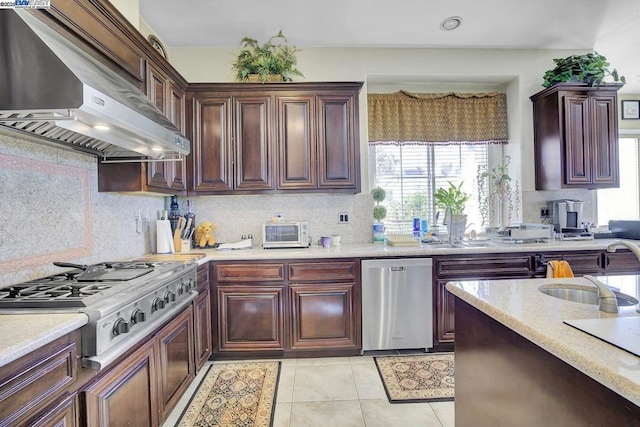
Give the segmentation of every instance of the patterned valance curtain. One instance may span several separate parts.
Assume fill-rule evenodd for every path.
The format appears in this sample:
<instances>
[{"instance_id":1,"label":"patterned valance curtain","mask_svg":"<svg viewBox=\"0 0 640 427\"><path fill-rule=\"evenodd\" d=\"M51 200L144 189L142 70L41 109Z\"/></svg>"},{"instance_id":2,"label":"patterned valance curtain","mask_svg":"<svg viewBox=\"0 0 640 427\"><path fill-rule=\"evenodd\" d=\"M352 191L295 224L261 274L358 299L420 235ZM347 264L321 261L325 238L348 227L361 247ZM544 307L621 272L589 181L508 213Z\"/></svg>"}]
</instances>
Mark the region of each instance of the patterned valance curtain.
<instances>
[{"instance_id":1,"label":"patterned valance curtain","mask_svg":"<svg viewBox=\"0 0 640 427\"><path fill-rule=\"evenodd\" d=\"M392 94L368 94L368 116L369 144L394 144L413 143L443 144L508 143L506 95L501 93L426 93L422 94L400 91Z\"/></svg>"}]
</instances>

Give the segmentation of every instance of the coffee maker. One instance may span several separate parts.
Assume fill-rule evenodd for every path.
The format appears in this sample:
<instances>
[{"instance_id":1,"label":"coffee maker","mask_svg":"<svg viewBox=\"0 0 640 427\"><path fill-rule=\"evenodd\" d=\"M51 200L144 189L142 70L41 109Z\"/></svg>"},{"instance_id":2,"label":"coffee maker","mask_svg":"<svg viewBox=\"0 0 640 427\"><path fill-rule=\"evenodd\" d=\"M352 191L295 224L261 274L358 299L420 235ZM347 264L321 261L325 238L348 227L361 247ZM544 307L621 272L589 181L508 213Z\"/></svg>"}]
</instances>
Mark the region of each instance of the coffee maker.
<instances>
[{"instance_id":1,"label":"coffee maker","mask_svg":"<svg viewBox=\"0 0 640 427\"><path fill-rule=\"evenodd\" d=\"M561 200L548 201L549 216L552 220L556 233L563 233L580 232L584 231L583 220L583 206L584 202L579 200L563 199Z\"/></svg>"}]
</instances>

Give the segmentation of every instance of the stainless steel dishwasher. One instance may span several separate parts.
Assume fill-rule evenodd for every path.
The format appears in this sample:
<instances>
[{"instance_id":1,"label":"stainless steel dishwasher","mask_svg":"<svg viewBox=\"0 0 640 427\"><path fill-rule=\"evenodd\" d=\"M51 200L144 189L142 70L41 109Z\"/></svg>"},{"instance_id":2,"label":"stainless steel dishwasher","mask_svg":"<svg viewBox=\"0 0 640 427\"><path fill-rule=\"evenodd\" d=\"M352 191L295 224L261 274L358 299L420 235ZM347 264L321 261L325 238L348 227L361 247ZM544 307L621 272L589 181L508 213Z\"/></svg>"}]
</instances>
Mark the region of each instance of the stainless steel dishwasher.
<instances>
[{"instance_id":1,"label":"stainless steel dishwasher","mask_svg":"<svg viewBox=\"0 0 640 427\"><path fill-rule=\"evenodd\" d=\"M432 263L431 258L412 258L408 259L385 259L363 260L361 264L362 278L362 318L363 350L408 349L429 348L433 347Z\"/></svg>"}]
</instances>

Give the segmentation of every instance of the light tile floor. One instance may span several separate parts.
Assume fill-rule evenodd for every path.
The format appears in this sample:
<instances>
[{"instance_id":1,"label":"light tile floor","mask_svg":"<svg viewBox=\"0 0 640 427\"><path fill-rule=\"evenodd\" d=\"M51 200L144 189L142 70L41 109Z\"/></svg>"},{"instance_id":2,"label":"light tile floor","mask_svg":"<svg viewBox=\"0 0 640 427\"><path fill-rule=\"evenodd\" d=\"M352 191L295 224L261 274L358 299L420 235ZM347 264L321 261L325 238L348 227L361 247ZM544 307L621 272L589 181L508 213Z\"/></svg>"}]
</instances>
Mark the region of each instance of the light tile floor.
<instances>
[{"instance_id":1,"label":"light tile floor","mask_svg":"<svg viewBox=\"0 0 640 427\"><path fill-rule=\"evenodd\" d=\"M367 426L423 426L454 427L454 402L389 404L384 389L372 356L365 356L327 358L287 359L282 360L273 427L302 427L327 426L334 427ZM165 423L164 427L174 426L209 366L205 366Z\"/></svg>"}]
</instances>

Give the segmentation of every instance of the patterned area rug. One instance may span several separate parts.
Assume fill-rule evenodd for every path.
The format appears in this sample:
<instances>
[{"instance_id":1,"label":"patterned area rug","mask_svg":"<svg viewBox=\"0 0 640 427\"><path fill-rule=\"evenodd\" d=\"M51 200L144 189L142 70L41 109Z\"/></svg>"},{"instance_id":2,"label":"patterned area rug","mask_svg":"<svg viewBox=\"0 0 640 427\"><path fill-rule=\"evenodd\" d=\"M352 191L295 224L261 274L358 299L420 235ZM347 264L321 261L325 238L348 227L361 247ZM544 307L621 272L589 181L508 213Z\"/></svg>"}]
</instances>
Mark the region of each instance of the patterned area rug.
<instances>
[{"instance_id":1,"label":"patterned area rug","mask_svg":"<svg viewBox=\"0 0 640 427\"><path fill-rule=\"evenodd\" d=\"M189 404L183 413L177 425L181 427L237 426L250 427L270 426L272 422L280 370L280 362L238 362L212 364Z\"/></svg>"},{"instance_id":2,"label":"patterned area rug","mask_svg":"<svg viewBox=\"0 0 640 427\"><path fill-rule=\"evenodd\" d=\"M376 357L374 358L381 377L390 403L403 403L433 401L450 401L454 399L454 353L435 353L422 355Z\"/></svg>"}]
</instances>

